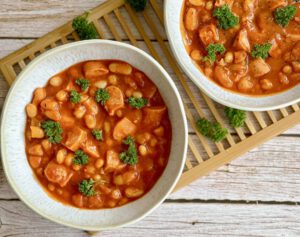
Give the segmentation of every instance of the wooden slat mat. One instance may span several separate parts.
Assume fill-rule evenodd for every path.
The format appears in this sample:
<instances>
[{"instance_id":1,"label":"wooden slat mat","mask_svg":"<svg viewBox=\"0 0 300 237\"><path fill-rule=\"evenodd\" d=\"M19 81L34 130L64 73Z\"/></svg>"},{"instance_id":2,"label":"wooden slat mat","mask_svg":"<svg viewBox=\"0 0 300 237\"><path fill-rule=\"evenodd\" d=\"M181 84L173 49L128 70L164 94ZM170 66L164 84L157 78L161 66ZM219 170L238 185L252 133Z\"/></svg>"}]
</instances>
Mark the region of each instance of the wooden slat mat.
<instances>
[{"instance_id":1,"label":"wooden slat mat","mask_svg":"<svg viewBox=\"0 0 300 237\"><path fill-rule=\"evenodd\" d=\"M248 117L245 128L232 129L228 125L223 110L222 106L214 102L193 85L190 81L183 73L173 57L166 39L163 24L163 13L157 0L150 0L150 3L145 11L141 13L135 13L127 3L123 0L111 0L90 11L89 19L93 22L101 39L114 39L118 41L124 41L151 53L153 57L167 69L178 87L185 104L185 108L190 127L189 144L189 153L184 171L176 189L180 188L220 167L269 139L279 134L298 123L300 119L300 115L299 104L273 111L248 113ZM79 38L72 28L70 21L68 23L17 51L9 55L0 61L0 68L7 82L11 84L22 69L32 60L40 54L50 49L60 45L79 40ZM205 117L217 121L229 129L230 132L225 140L218 143L214 143L208 140L195 130L195 121L200 117Z\"/></svg>"}]
</instances>

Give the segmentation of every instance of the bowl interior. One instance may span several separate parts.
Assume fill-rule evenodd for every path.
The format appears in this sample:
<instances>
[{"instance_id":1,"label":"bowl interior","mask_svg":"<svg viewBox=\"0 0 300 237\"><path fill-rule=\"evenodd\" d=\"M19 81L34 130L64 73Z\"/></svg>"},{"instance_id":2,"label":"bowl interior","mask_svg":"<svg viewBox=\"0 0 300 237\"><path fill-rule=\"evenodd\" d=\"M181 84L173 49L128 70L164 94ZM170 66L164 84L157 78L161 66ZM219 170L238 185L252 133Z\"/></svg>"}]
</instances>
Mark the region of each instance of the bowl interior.
<instances>
[{"instance_id":1,"label":"bowl interior","mask_svg":"<svg viewBox=\"0 0 300 237\"><path fill-rule=\"evenodd\" d=\"M171 0L166 0L165 3L164 13L165 19L165 24L168 37L173 52L178 61L183 69L192 81L205 93L214 100L224 105L240 109L254 111L262 111L276 109L290 105L300 101L300 85L299 85L281 93L265 96L249 96L231 92L219 86L204 76L202 72L198 69L188 54L185 48L180 28L181 22L181 12L184 0L177 1Z\"/></svg>"},{"instance_id":2,"label":"bowl interior","mask_svg":"<svg viewBox=\"0 0 300 237\"><path fill-rule=\"evenodd\" d=\"M173 188L181 174L183 168L187 145L187 125L183 107L179 94L172 80L160 65L145 53L129 45L110 41L90 40L65 45L49 51L36 59L21 73L11 88L7 97L2 114L1 135L1 148L3 165L9 182L21 199L31 208L43 216L56 222L77 228L88 230L98 230L115 228L135 221L141 218L163 201ZM38 87L44 86L50 77L76 63L94 59L117 59L125 61L147 74L159 89L167 106L172 126L172 141L169 162L163 174L153 188L142 198L127 205L113 209L93 210L84 210L61 204L48 196L35 179L26 157L24 145L24 133L26 116L24 108L31 100L33 91Z\"/></svg>"}]
</instances>

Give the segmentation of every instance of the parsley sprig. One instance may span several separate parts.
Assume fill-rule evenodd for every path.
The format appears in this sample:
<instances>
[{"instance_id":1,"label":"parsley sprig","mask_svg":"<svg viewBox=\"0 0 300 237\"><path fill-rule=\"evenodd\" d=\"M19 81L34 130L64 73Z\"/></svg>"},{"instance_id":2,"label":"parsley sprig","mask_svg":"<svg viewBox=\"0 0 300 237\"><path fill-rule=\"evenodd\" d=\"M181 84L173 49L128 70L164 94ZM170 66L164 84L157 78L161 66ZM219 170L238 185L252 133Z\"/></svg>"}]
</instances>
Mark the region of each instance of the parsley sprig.
<instances>
[{"instance_id":1,"label":"parsley sprig","mask_svg":"<svg viewBox=\"0 0 300 237\"><path fill-rule=\"evenodd\" d=\"M87 164L89 160L89 156L83 151L81 150L77 150L76 152L75 150L75 155L73 161L74 164L81 165L85 165Z\"/></svg>"},{"instance_id":2,"label":"parsley sprig","mask_svg":"<svg viewBox=\"0 0 300 237\"><path fill-rule=\"evenodd\" d=\"M101 103L103 105L110 99L110 95L108 91L106 89L100 88L102 89L98 89L95 94L95 98L96 102Z\"/></svg>"},{"instance_id":3,"label":"parsley sprig","mask_svg":"<svg viewBox=\"0 0 300 237\"><path fill-rule=\"evenodd\" d=\"M73 21L72 24L73 29L76 31L81 40L94 39L98 38L98 34L95 27L92 23L87 20L88 13L84 14L86 15L76 17Z\"/></svg>"},{"instance_id":4,"label":"parsley sprig","mask_svg":"<svg viewBox=\"0 0 300 237\"><path fill-rule=\"evenodd\" d=\"M78 79L74 82L79 86L80 86L82 91L85 91L90 85L90 84L89 80L82 78Z\"/></svg>"},{"instance_id":5,"label":"parsley sprig","mask_svg":"<svg viewBox=\"0 0 300 237\"><path fill-rule=\"evenodd\" d=\"M47 120L42 122L41 126L43 129L50 142L55 144L60 143L62 139L62 135L63 131L59 122L56 122L51 120Z\"/></svg>"},{"instance_id":6,"label":"parsley sprig","mask_svg":"<svg viewBox=\"0 0 300 237\"><path fill-rule=\"evenodd\" d=\"M70 96L70 101L73 103L79 103L81 99L81 94L77 92L77 91L73 89L72 91L71 89Z\"/></svg>"},{"instance_id":7,"label":"parsley sprig","mask_svg":"<svg viewBox=\"0 0 300 237\"><path fill-rule=\"evenodd\" d=\"M239 23L239 18L232 13L228 5L226 4L222 6L217 8L213 11L213 15L218 21L218 23L219 27L225 30L226 30L235 26Z\"/></svg>"},{"instance_id":8,"label":"parsley sprig","mask_svg":"<svg viewBox=\"0 0 300 237\"><path fill-rule=\"evenodd\" d=\"M135 143L132 137L130 136L129 136L122 142L126 145L128 145L128 147L127 151L122 152L119 156L121 160L125 163L130 165L134 165L137 164L138 160L138 157L136 148Z\"/></svg>"},{"instance_id":9,"label":"parsley sprig","mask_svg":"<svg viewBox=\"0 0 300 237\"><path fill-rule=\"evenodd\" d=\"M293 19L297 12L297 8L296 7L292 5L288 5L288 6L280 8L277 8L274 13L276 23L282 26L282 27L286 27L292 19Z\"/></svg>"},{"instance_id":10,"label":"parsley sprig","mask_svg":"<svg viewBox=\"0 0 300 237\"><path fill-rule=\"evenodd\" d=\"M94 189L94 185L95 181L92 179L88 179L90 180L83 180L79 183L79 187L78 188L79 192L83 194L85 196L94 196L96 193Z\"/></svg>"},{"instance_id":11,"label":"parsley sprig","mask_svg":"<svg viewBox=\"0 0 300 237\"><path fill-rule=\"evenodd\" d=\"M96 140L101 141L103 140L103 134L102 130L93 129L92 134L95 138Z\"/></svg>"},{"instance_id":12,"label":"parsley sprig","mask_svg":"<svg viewBox=\"0 0 300 237\"><path fill-rule=\"evenodd\" d=\"M235 128L242 127L244 126L247 115L245 111L240 110L228 107L225 107L224 111L228 119L231 126Z\"/></svg>"},{"instance_id":13,"label":"parsley sprig","mask_svg":"<svg viewBox=\"0 0 300 237\"><path fill-rule=\"evenodd\" d=\"M266 44L256 44L251 52L251 56L255 58L259 58L259 57L263 59L265 59L269 57L269 52L272 46L272 44L268 43L264 43Z\"/></svg>"},{"instance_id":14,"label":"parsley sprig","mask_svg":"<svg viewBox=\"0 0 300 237\"><path fill-rule=\"evenodd\" d=\"M131 97L128 99L128 103L131 107L135 108L140 109L147 105L148 104L148 100L145 98L137 98Z\"/></svg>"},{"instance_id":15,"label":"parsley sprig","mask_svg":"<svg viewBox=\"0 0 300 237\"><path fill-rule=\"evenodd\" d=\"M147 0L127 0L127 1L131 6L134 10L138 12L139 11L143 11L145 8L147 4Z\"/></svg>"},{"instance_id":16,"label":"parsley sprig","mask_svg":"<svg viewBox=\"0 0 300 237\"><path fill-rule=\"evenodd\" d=\"M221 44L216 44L212 43L211 45L210 43L208 47L207 45L206 52L207 50L207 54L203 59L203 61L211 61L209 62L214 63L216 59L216 54L218 53L223 54L226 50L226 48Z\"/></svg>"},{"instance_id":17,"label":"parsley sprig","mask_svg":"<svg viewBox=\"0 0 300 237\"><path fill-rule=\"evenodd\" d=\"M196 125L197 130L204 136L210 139L215 142L219 142L225 138L227 136L228 132L226 128L222 128L222 126L217 122L211 122L204 118L200 118L202 119L197 120Z\"/></svg>"}]
</instances>

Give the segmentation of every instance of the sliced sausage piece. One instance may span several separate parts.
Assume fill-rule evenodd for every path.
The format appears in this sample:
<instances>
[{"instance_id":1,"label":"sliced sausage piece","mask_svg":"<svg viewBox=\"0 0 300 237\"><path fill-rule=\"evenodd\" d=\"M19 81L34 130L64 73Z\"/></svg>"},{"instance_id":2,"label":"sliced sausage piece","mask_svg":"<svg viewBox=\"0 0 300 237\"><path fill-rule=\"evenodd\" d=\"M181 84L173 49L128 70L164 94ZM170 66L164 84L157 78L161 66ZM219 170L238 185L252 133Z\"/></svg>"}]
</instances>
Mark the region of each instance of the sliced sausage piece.
<instances>
[{"instance_id":1,"label":"sliced sausage piece","mask_svg":"<svg viewBox=\"0 0 300 237\"><path fill-rule=\"evenodd\" d=\"M247 32L246 29L242 29L238 34L234 43L235 47L240 50L243 50L247 52L250 52L250 45Z\"/></svg>"},{"instance_id":2,"label":"sliced sausage piece","mask_svg":"<svg viewBox=\"0 0 300 237\"><path fill-rule=\"evenodd\" d=\"M206 46L212 43L219 41L220 39L218 31L215 25L213 24L208 24L210 25L203 26L199 31L199 36L204 45Z\"/></svg>"},{"instance_id":3,"label":"sliced sausage piece","mask_svg":"<svg viewBox=\"0 0 300 237\"><path fill-rule=\"evenodd\" d=\"M63 165L60 165L53 162L50 162L46 167L44 172L47 179L51 182L59 184L62 187L66 186L69 181L73 175L73 171Z\"/></svg>"},{"instance_id":4,"label":"sliced sausage piece","mask_svg":"<svg viewBox=\"0 0 300 237\"><path fill-rule=\"evenodd\" d=\"M151 127L155 127L159 126L162 118L167 109L166 108L165 106L156 106L154 107L148 107L143 109L144 118L143 122L145 126Z\"/></svg>"},{"instance_id":5,"label":"sliced sausage piece","mask_svg":"<svg viewBox=\"0 0 300 237\"><path fill-rule=\"evenodd\" d=\"M106 156L106 162L104 170L107 172L113 172L113 171L121 169L127 165L125 164L123 164L119 157L119 154L113 150L108 150Z\"/></svg>"},{"instance_id":6,"label":"sliced sausage piece","mask_svg":"<svg viewBox=\"0 0 300 237\"><path fill-rule=\"evenodd\" d=\"M279 58L281 56L282 52L282 50L280 49L278 44L276 40L273 40L272 43L272 45L269 51L269 55L274 58Z\"/></svg>"},{"instance_id":7,"label":"sliced sausage piece","mask_svg":"<svg viewBox=\"0 0 300 237\"><path fill-rule=\"evenodd\" d=\"M186 29L191 30L189 31L193 31L197 29L198 27L198 14L196 9L194 8L189 8L186 14L185 19L185 23Z\"/></svg>"},{"instance_id":8,"label":"sliced sausage piece","mask_svg":"<svg viewBox=\"0 0 300 237\"><path fill-rule=\"evenodd\" d=\"M118 87L114 86L110 86L106 88L110 96L109 100L105 103L105 107L108 112L110 116L113 116L117 110L124 107L124 97L122 92Z\"/></svg>"},{"instance_id":9,"label":"sliced sausage piece","mask_svg":"<svg viewBox=\"0 0 300 237\"><path fill-rule=\"evenodd\" d=\"M87 153L89 155L95 158L100 158L100 154L96 144L95 144L93 140L89 140L89 139L84 143L83 143L82 147L83 151Z\"/></svg>"},{"instance_id":10,"label":"sliced sausage piece","mask_svg":"<svg viewBox=\"0 0 300 237\"><path fill-rule=\"evenodd\" d=\"M270 72L271 69L269 65L261 58L258 58L254 60L249 64L250 73L252 73L254 77L260 77Z\"/></svg>"},{"instance_id":11,"label":"sliced sausage piece","mask_svg":"<svg viewBox=\"0 0 300 237\"><path fill-rule=\"evenodd\" d=\"M117 123L114 129L113 134L113 138L118 141L122 141L125 138L130 135L133 135L136 131L137 128L135 124L128 119L128 118L125 117Z\"/></svg>"},{"instance_id":12,"label":"sliced sausage piece","mask_svg":"<svg viewBox=\"0 0 300 237\"><path fill-rule=\"evenodd\" d=\"M269 8L273 11L274 10L279 7L282 7L287 5L287 1L285 0L267 0Z\"/></svg>"},{"instance_id":13,"label":"sliced sausage piece","mask_svg":"<svg viewBox=\"0 0 300 237\"><path fill-rule=\"evenodd\" d=\"M73 151L75 151L79 149L82 144L86 141L87 137L87 132L82 129L78 127L74 127L73 130L67 133L67 137L65 142L64 143L65 146L69 149Z\"/></svg>"},{"instance_id":14,"label":"sliced sausage piece","mask_svg":"<svg viewBox=\"0 0 300 237\"><path fill-rule=\"evenodd\" d=\"M216 78L220 83L223 86L227 88L231 88L233 86L233 82L230 78L230 72L228 68L221 66L216 66L214 72L214 74Z\"/></svg>"},{"instance_id":15,"label":"sliced sausage piece","mask_svg":"<svg viewBox=\"0 0 300 237\"><path fill-rule=\"evenodd\" d=\"M252 82L250 77L246 76L246 77L241 78L239 82L238 83L238 89L243 92L249 91L249 90L253 88L253 82Z\"/></svg>"},{"instance_id":16,"label":"sliced sausage piece","mask_svg":"<svg viewBox=\"0 0 300 237\"><path fill-rule=\"evenodd\" d=\"M84 64L83 68L84 72L86 78L93 78L105 75L109 73L109 71L107 67L101 62L91 61L93 62L88 62Z\"/></svg>"}]
</instances>

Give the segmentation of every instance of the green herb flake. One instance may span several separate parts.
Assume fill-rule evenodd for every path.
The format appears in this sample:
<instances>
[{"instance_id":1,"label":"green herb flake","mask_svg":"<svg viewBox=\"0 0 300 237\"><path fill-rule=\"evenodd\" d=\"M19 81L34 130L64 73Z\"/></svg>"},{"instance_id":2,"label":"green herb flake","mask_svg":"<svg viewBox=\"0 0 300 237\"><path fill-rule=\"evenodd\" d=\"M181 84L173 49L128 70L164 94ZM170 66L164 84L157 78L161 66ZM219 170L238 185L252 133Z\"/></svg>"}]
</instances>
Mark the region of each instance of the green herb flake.
<instances>
[{"instance_id":1,"label":"green herb flake","mask_svg":"<svg viewBox=\"0 0 300 237\"><path fill-rule=\"evenodd\" d=\"M138 12L141 11L142 11L146 8L147 2L147 0L127 0L127 1L134 10Z\"/></svg>"},{"instance_id":2,"label":"green herb flake","mask_svg":"<svg viewBox=\"0 0 300 237\"><path fill-rule=\"evenodd\" d=\"M89 80L82 78L78 79L74 82L79 86L80 86L82 91L85 91L90 85L90 84Z\"/></svg>"},{"instance_id":3,"label":"green herb flake","mask_svg":"<svg viewBox=\"0 0 300 237\"><path fill-rule=\"evenodd\" d=\"M222 128L222 126L217 122L211 122L204 118L200 118L196 123L196 127L199 132L204 136L210 139L215 142L219 142L221 141L227 136L228 132L226 128Z\"/></svg>"},{"instance_id":4,"label":"green herb flake","mask_svg":"<svg viewBox=\"0 0 300 237\"><path fill-rule=\"evenodd\" d=\"M46 120L48 121L43 121L41 124L41 126L43 129L50 142L55 144L60 143L62 139L62 135L63 131L59 122L57 122L50 120Z\"/></svg>"},{"instance_id":5,"label":"green herb flake","mask_svg":"<svg viewBox=\"0 0 300 237\"><path fill-rule=\"evenodd\" d=\"M268 43L264 43L266 44L262 44L260 45L258 44L254 45L254 47L252 51L251 52L251 56L254 58L260 58L265 59L269 57L269 52L272 46L272 44Z\"/></svg>"},{"instance_id":6,"label":"green herb flake","mask_svg":"<svg viewBox=\"0 0 300 237\"><path fill-rule=\"evenodd\" d=\"M286 27L292 19L293 19L297 12L297 8L296 7L292 5L288 5L288 6L280 8L277 8L274 13L276 23L282 26L282 27Z\"/></svg>"},{"instance_id":7,"label":"green herb flake","mask_svg":"<svg viewBox=\"0 0 300 237\"><path fill-rule=\"evenodd\" d=\"M148 100L144 98L137 98L131 97L128 99L128 103L131 107L135 108L140 109L147 105L148 104Z\"/></svg>"},{"instance_id":8,"label":"green herb flake","mask_svg":"<svg viewBox=\"0 0 300 237\"><path fill-rule=\"evenodd\" d=\"M94 25L87 20L88 13L83 16L79 16L74 19L72 23L72 26L73 28L77 33L81 40L94 39L98 38L98 34L96 29Z\"/></svg>"},{"instance_id":9,"label":"green herb flake","mask_svg":"<svg viewBox=\"0 0 300 237\"><path fill-rule=\"evenodd\" d=\"M73 103L79 103L81 99L81 94L77 92L77 91L73 89L72 91L71 89L70 96L70 101Z\"/></svg>"},{"instance_id":10,"label":"green herb flake","mask_svg":"<svg viewBox=\"0 0 300 237\"><path fill-rule=\"evenodd\" d=\"M94 183L95 183L93 179L88 179L90 180L83 180L79 183L79 187L78 188L79 192L83 194L83 195L88 197L90 196L94 196L96 193L94 189Z\"/></svg>"},{"instance_id":11,"label":"green herb flake","mask_svg":"<svg viewBox=\"0 0 300 237\"><path fill-rule=\"evenodd\" d=\"M217 8L213 11L213 15L218 21L218 26L223 29L226 30L235 26L239 23L239 18L232 13L228 5L226 4L222 6Z\"/></svg>"},{"instance_id":12,"label":"green herb flake","mask_svg":"<svg viewBox=\"0 0 300 237\"><path fill-rule=\"evenodd\" d=\"M130 165L134 165L137 164L138 160L138 157L136 148L135 143L132 137L130 136L129 136L122 142L126 145L128 145L128 147L127 151L122 152L119 156L121 160L125 163Z\"/></svg>"},{"instance_id":13,"label":"green herb flake","mask_svg":"<svg viewBox=\"0 0 300 237\"><path fill-rule=\"evenodd\" d=\"M211 61L209 62L214 63L216 59L216 55L217 53L224 54L226 50L226 48L221 44L217 44L211 43L213 44L208 44L210 45L206 48L207 54L203 59L203 61Z\"/></svg>"},{"instance_id":14,"label":"green herb flake","mask_svg":"<svg viewBox=\"0 0 300 237\"><path fill-rule=\"evenodd\" d=\"M95 94L95 98L96 102L101 103L103 105L110 99L110 95L108 91L105 89L101 89L103 88L99 89L98 89Z\"/></svg>"},{"instance_id":15,"label":"green herb flake","mask_svg":"<svg viewBox=\"0 0 300 237\"><path fill-rule=\"evenodd\" d=\"M89 161L89 157L85 152L81 150L77 150L76 152L75 150L75 155L73 161L74 164L79 165L86 165L88 162Z\"/></svg>"},{"instance_id":16,"label":"green herb flake","mask_svg":"<svg viewBox=\"0 0 300 237\"><path fill-rule=\"evenodd\" d=\"M245 111L240 110L228 107L225 107L224 111L228 119L231 126L235 128L242 127L244 126L247 115Z\"/></svg>"},{"instance_id":17,"label":"green herb flake","mask_svg":"<svg viewBox=\"0 0 300 237\"><path fill-rule=\"evenodd\" d=\"M92 133L96 140L101 141L103 140L103 134L102 130L93 129Z\"/></svg>"}]
</instances>

